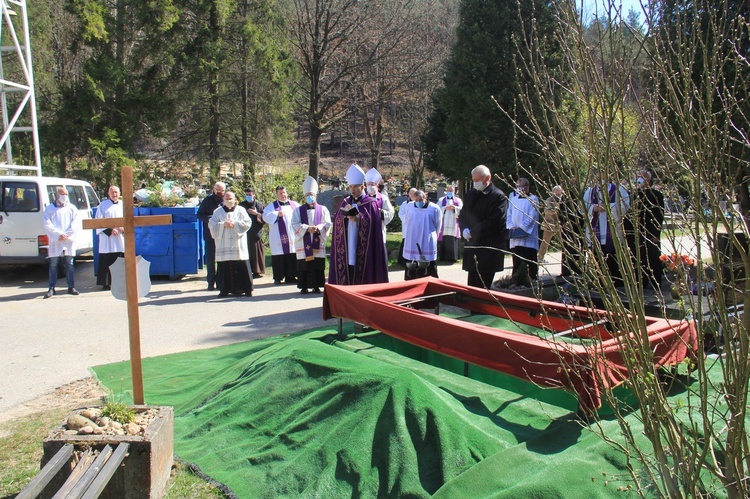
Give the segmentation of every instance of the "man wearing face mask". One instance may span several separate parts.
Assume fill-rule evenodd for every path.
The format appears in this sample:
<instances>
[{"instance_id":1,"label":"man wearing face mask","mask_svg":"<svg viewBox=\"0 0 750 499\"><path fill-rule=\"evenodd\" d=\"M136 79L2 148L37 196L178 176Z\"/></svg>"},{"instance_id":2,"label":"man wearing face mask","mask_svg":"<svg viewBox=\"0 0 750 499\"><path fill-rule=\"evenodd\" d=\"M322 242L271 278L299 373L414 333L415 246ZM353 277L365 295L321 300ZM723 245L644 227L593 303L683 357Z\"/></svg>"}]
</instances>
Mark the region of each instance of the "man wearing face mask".
<instances>
[{"instance_id":1,"label":"man wearing face mask","mask_svg":"<svg viewBox=\"0 0 750 499\"><path fill-rule=\"evenodd\" d=\"M510 285L510 289L516 289L520 287L527 287L536 281L538 273L537 254L539 246L538 228L539 214L539 202L537 196L529 193L530 185L527 178L519 178L516 183L516 191L511 194L508 201L507 220L506 224L509 236L509 244L513 257L513 271Z\"/></svg>"},{"instance_id":2,"label":"man wearing face mask","mask_svg":"<svg viewBox=\"0 0 750 499\"><path fill-rule=\"evenodd\" d=\"M442 223L442 211L437 205L428 201L425 191L418 190L416 196L416 200L413 207L407 213L409 229L404 242L403 256L406 261L405 281L426 276L438 277L436 261L437 257L438 232Z\"/></svg>"},{"instance_id":3,"label":"man wearing face mask","mask_svg":"<svg viewBox=\"0 0 750 499\"><path fill-rule=\"evenodd\" d=\"M437 203L441 210L443 215L441 228L438 237L438 259L441 261L455 262L460 258L459 251L459 241L461 234L459 220L460 213L463 206L463 202L459 197L455 195L455 190L453 186L446 186L446 195L439 199Z\"/></svg>"},{"instance_id":4,"label":"man wearing face mask","mask_svg":"<svg viewBox=\"0 0 750 499\"><path fill-rule=\"evenodd\" d=\"M95 229L98 236L98 250L97 285L101 285L103 290L109 290L111 287L111 278L109 267L116 261L118 257L124 257L124 227L117 228ZM123 218L123 204L120 199L120 189L116 186L111 186L108 191L108 198L101 203L97 208L95 218Z\"/></svg>"},{"instance_id":5,"label":"man wearing face mask","mask_svg":"<svg viewBox=\"0 0 750 499\"><path fill-rule=\"evenodd\" d=\"M253 286L252 273L250 267L246 233L251 228L253 221L242 206L237 205L235 194L231 191L225 191L222 205L216 209L209 220L209 227L212 236L216 243L216 259L217 263L216 283L219 290L219 297L225 297L230 294L252 296Z\"/></svg>"},{"instance_id":6,"label":"man wearing face mask","mask_svg":"<svg viewBox=\"0 0 750 499\"><path fill-rule=\"evenodd\" d=\"M331 249L330 254L329 283L342 285L379 283L388 282L387 258L383 239L382 222L379 209L374 198L369 197L365 192L365 174L358 165L352 164L346 174L350 195L345 198L334 216Z\"/></svg>"},{"instance_id":7,"label":"man wearing face mask","mask_svg":"<svg viewBox=\"0 0 750 499\"><path fill-rule=\"evenodd\" d=\"M266 269L265 260L265 245L263 240L261 231L264 223L262 216L264 208L263 204L258 200L252 187L245 188L245 200L239 204L247 211L253 222L252 228L247 233L251 267L254 278L262 277L265 273Z\"/></svg>"},{"instance_id":8,"label":"man wearing face mask","mask_svg":"<svg viewBox=\"0 0 750 499\"><path fill-rule=\"evenodd\" d=\"M45 300L55 295L55 287L59 268L61 261L64 267L68 289L68 294L75 295L81 294L75 289L74 275L75 239L82 227L78 214L78 210L73 204L69 202L67 189L63 187L58 187L56 193L56 201L46 207L43 216L45 230L49 238L48 254L49 266L49 288L44 296Z\"/></svg>"},{"instance_id":9,"label":"man wearing face mask","mask_svg":"<svg viewBox=\"0 0 750 499\"><path fill-rule=\"evenodd\" d=\"M492 184L490 170L485 165L479 165L471 171L473 187L466 195L463 208L459 217L463 237L467 241L464 248L463 267L468 273L467 283L471 286L488 288L492 285L495 273L504 270L505 250L508 246L506 219L508 200L504 193Z\"/></svg>"},{"instance_id":10,"label":"man wearing face mask","mask_svg":"<svg viewBox=\"0 0 750 499\"><path fill-rule=\"evenodd\" d=\"M208 290L215 290L216 276L215 253L216 249L215 242L208 225L209 220L217 208L222 205L224 196L226 189L226 184L222 182L218 182L214 184L212 194L203 199L199 207L196 217L204 223L203 233L205 252L205 261L207 272L207 276Z\"/></svg>"},{"instance_id":11,"label":"man wearing face mask","mask_svg":"<svg viewBox=\"0 0 750 499\"><path fill-rule=\"evenodd\" d=\"M368 196L375 199L377 206L379 210L382 224L383 240L385 244L387 230L387 226L391 221L395 214L395 210L386 193L382 193L379 188L382 180L382 176L375 168L371 168L366 172L365 177L366 192Z\"/></svg>"},{"instance_id":12,"label":"man wearing face mask","mask_svg":"<svg viewBox=\"0 0 750 499\"><path fill-rule=\"evenodd\" d=\"M644 290L649 292L649 286L655 291L659 291L662 273L662 264L659 258L661 254L661 231L664 218L664 197L662 193L651 185L652 176L648 170L641 169L636 180L637 191L631 200L631 206L625 221L626 240L634 267L640 272Z\"/></svg>"},{"instance_id":13,"label":"man wearing face mask","mask_svg":"<svg viewBox=\"0 0 750 499\"><path fill-rule=\"evenodd\" d=\"M296 284L296 268L295 243L291 223L292 214L300 206L295 202L290 200L285 186L276 186L276 201L267 205L263 212L263 219L269 226L269 239L272 256L272 268L274 284L279 286L283 278L285 284Z\"/></svg>"},{"instance_id":14,"label":"man wearing face mask","mask_svg":"<svg viewBox=\"0 0 750 499\"><path fill-rule=\"evenodd\" d=\"M332 224L329 212L326 207L316 202L316 198L318 191L318 182L312 177L308 176L303 183L302 187L305 197L305 203L293 212L291 223L295 238L295 245L297 260L297 286L302 294L308 294L311 287L314 293L320 293L325 283L325 269L326 243L329 231Z\"/></svg>"}]
</instances>

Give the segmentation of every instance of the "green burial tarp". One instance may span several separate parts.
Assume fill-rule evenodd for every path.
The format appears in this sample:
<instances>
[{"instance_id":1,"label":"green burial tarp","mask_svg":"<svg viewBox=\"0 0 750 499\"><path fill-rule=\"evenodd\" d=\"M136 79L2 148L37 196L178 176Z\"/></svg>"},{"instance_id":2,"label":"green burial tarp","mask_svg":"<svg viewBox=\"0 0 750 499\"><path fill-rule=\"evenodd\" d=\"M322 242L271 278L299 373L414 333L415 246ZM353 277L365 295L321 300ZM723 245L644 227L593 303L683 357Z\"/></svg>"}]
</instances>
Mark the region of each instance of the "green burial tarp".
<instances>
[{"instance_id":1,"label":"green burial tarp","mask_svg":"<svg viewBox=\"0 0 750 499\"><path fill-rule=\"evenodd\" d=\"M413 347L373 333L338 341L334 329L319 330L142 360L146 404L175 406L175 453L182 459L197 464L203 472L232 489L240 497L497 497L605 497L634 494L621 491L631 483L624 455L575 417L575 398L561 391L539 389L528 383L473 368L470 378L465 365L435 354L417 353ZM113 392L113 400L132 402L129 362L93 367L96 376ZM613 439L620 434L617 420L603 416L597 426ZM631 432L639 434L637 417L630 416Z\"/></svg>"}]
</instances>

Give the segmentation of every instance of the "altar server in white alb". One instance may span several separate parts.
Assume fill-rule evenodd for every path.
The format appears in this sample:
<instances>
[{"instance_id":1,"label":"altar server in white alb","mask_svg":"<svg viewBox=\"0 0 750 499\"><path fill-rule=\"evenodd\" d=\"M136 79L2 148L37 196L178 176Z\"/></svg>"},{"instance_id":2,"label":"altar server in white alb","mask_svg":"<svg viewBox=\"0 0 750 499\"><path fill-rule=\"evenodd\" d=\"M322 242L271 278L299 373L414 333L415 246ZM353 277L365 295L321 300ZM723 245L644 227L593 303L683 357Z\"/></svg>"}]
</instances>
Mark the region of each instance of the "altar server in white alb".
<instances>
[{"instance_id":1,"label":"altar server in white alb","mask_svg":"<svg viewBox=\"0 0 750 499\"><path fill-rule=\"evenodd\" d=\"M295 245L297 261L297 284L301 294L308 294L311 288L314 293L320 293L325 283L326 244L329 232L332 225L330 214L326 207L316 202L318 191L318 182L309 175L304 181L302 186L306 202L294 211L291 222L295 238Z\"/></svg>"},{"instance_id":2,"label":"altar server in white alb","mask_svg":"<svg viewBox=\"0 0 750 499\"><path fill-rule=\"evenodd\" d=\"M220 292L218 297L225 297L231 294L252 296L253 285L246 234L253 224L252 220L244 208L237 203L235 194L231 191L226 191L223 200L223 205L217 208L209 220L209 228L216 245L215 253L217 265L216 284Z\"/></svg>"},{"instance_id":3,"label":"altar server in white alb","mask_svg":"<svg viewBox=\"0 0 750 499\"><path fill-rule=\"evenodd\" d=\"M437 258L437 240L442 221L442 211L436 204L428 201L426 193L420 190L416 194L416 200L406 214L406 221L408 225L408 230L405 236L403 254L406 264L405 280L428 276L438 277L436 262Z\"/></svg>"},{"instance_id":4,"label":"altar server in white alb","mask_svg":"<svg viewBox=\"0 0 750 499\"><path fill-rule=\"evenodd\" d=\"M389 199L387 192L381 191L382 175L374 168L370 168L365 175L366 192L368 196L375 199L380 213L382 225L383 238L384 244L386 240L387 226L392 220L395 214L395 209Z\"/></svg>"},{"instance_id":5,"label":"altar server in white alb","mask_svg":"<svg viewBox=\"0 0 750 499\"><path fill-rule=\"evenodd\" d=\"M538 228L539 214L539 201L536 195L530 194L530 182L525 178L519 178L516 183L516 190L509 196L506 223L510 241L509 245L513 256L513 270L510 287L512 289L530 286L537 281L538 273L537 253L539 246Z\"/></svg>"},{"instance_id":6,"label":"altar server in white alb","mask_svg":"<svg viewBox=\"0 0 750 499\"><path fill-rule=\"evenodd\" d=\"M279 285L283 279L285 284L296 284L296 264L295 243L291 224L292 214L299 206L296 202L289 200L285 186L276 186L276 193L277 199L265 207L263 213L263 219L269 226L269 240L272 256L272 267L274 284Z\"/></svg>"},{"instance_id":7,"label":"altar server in white alb","mask_svg":"<svg viewBox=\"0 0 750 499\"><path fill-rule=\"evenodd\" d=\"M64 266L68 289L68 294L75 295L81 294L75 289L74 279L75 240L82 230L82 226L77 207L69 201L67 188L57 187L56 201L46 207L43 215L45 231L49 239L48 251L49 269L49 288L44 296L45 300L55 295L55 289L60 261Z\"/></svg>"},{"instance_id":8,"label":"altar server in white alb","mask_svg":"<svg viewBox=\"0 0 750 499\"><path fill-rule=\"evenodd\" d=\"M459 258L459 241L461 236L461 232L459 224L459 218L460 212L463 206L463 202L459 197L455 195L455 190L453 186L447 186L445 195L438 200L437 204L440 208L443 216L441 229L438 235L438 260L443 261L456 262Z\"/></svg>"},{"instance_id":9,"label":"altar server in white alb","mask_svg":"<svg viewBox=\"0 0 750 499\"><path fill-rule=\"evenodd\" d=\"M103 290L109 290L111 287L111 276L109 268L119 257L124 257L124 227L112 228L95 229L98 236L98 255L97 278L97 285L102 286ZM120 198L120 189L116 186L111 186L108 191L108 198L101 203L97 208L95 218L123 218L123 204Z\"/></svg>"}]
</instances>

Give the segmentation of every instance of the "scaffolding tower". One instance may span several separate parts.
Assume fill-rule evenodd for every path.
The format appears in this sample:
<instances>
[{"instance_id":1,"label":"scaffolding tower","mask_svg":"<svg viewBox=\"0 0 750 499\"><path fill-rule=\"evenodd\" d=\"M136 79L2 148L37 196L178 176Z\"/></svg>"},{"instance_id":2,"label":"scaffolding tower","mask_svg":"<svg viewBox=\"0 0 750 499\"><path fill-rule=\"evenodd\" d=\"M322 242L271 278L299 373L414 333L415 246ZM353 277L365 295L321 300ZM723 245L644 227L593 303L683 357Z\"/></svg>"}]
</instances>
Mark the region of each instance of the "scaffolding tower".
<instances>
[{"instance_id":1,"label":"scaffolding tower","mask_svg":"<svg viewBox=\"0 0 750 499\"><path fill-rule=\"evenodd\" d=\"M0 173L4 170L11 173L28 172L41 177L41 161L33 73L26 0L0 0L2 20L0 24L0 104L2 115L2 135L0 139ZM33 165L17 165L13 153L13 138L20 134L31 134L31 145L33 149Z\"/></svg>"}]
</instances>

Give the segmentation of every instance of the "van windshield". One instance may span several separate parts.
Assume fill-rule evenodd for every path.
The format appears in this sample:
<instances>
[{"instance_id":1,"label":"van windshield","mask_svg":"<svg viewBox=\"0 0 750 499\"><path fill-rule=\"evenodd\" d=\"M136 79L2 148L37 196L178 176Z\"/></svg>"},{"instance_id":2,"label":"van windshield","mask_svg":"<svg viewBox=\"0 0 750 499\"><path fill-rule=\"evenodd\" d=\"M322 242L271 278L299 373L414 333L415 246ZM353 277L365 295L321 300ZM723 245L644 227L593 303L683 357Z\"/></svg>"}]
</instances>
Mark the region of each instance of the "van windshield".
<instances>
[{"instance_id":1,"label":"van windshield","mask_svg":"<svg viewBox=\"0 0 750 499\"><path fill-rule=\"evenodd\" d=\"M0 200L0 211L9 212L39 212L40 208L37 184L33 182L11 181L4 181L2 184L2 197Z\"/></svg>"}]
</instances>

